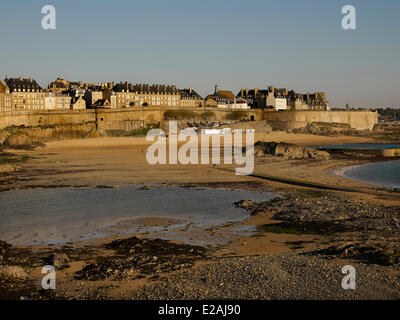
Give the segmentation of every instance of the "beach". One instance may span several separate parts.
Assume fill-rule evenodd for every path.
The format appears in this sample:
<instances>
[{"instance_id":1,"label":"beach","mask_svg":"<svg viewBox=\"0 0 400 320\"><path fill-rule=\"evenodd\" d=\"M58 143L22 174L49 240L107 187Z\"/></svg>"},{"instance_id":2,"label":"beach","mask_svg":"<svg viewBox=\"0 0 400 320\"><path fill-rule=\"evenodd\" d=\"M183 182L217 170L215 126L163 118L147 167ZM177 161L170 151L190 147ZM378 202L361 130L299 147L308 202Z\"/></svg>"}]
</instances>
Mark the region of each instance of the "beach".
<instances>
[{"instance_id":1,"label":"beach","mask_svg":"<svg viewBox=\"0 0 400 320\"><path fill-rule=\"evenodd\" d=\"M41 299L142 299L201 299L224 298L253 299L392 299L400 297L399 270L397 262L398 249L397 208L400 204L399 193L337 175L332 171L343 167L368 163L369 159L337 157L328 160L290 159L268 155L256 158L253 176L239 176L234 173L235 165L148 165L145 152L150 144L142 137L120 137L54 141L33 150L11 150L13 154L30 157L26 161L14 163L8 171L4 168L0 178L2 192L15 192L40 189L47 190L61 189L76 190L97 188L114 190L134 186L148 190L167 188L185 188L239 190L275 195L279 200L270 203L272 197L259 200L242 207L245 218L228 224L211 226L199 232L189 226L176 231L172 241L157 240L158 236L165 237L165 230L154 232L134 232L127 234L114 234L59 244L18 245L9 250L4 243L4 260L22 269L24 276L13 278L16 285L23 279L35 279L20 287L15 285L2 293L7 297ZM372 142L366 137L329 137L281 132L272 132L257 136L255 140L293 143L303 146ZM36 287L41 274L42 261L57 262L57 290L44 292ZM342 277L341 267L352 264L360 274L359 291L344 291L340 285ZM178 223L172 219L149 216L138 221L144 229L154 226L166 229ZM183 232L192 240L190 244L178 239L179 232ZM201 241L203 237L215 239L213 244L203 245ZM238 227L252 232L234 232ZM11 283L2 281L3 288Z\"/></svg>"}]
</instances>

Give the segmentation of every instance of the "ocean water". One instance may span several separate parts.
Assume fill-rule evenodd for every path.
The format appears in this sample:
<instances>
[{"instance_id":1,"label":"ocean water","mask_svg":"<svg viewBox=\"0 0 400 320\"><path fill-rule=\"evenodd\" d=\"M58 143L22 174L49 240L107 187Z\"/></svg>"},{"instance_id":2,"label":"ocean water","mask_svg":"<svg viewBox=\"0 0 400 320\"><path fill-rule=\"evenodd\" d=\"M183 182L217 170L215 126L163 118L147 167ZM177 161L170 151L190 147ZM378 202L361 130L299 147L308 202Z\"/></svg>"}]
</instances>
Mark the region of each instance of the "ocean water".
<instances>
[{"instance_id":1,"label":"ocean water","mask_svg":"<svg viewBox=\"0 0 400 320\"><path fill-rule=\"evenodd\" d=\"M390 161L379 162L364 164L365 165L352 166L339 169L336 173L341 174L349 178L356 180L373 184L381 186L387 188L400 188L400 160L392 160Z\"/></svg>"},{"instance_id":2,"label":"ocean water","mask_svg":"<svg viewBox=\"0 0 400 320\"><path fill-rule=\"evenodd\" d=\"M249 216L245 210L235 206L234 202L244 199L256 201L265 201L273 198L274 194L259 192L251 192L240 190L188 188L156 188L148 190L139 190L139 186L126 186L115 188L96 188L78 189L74 188L36 189L0 192L0 239L16 245L43 244L62 244L70 241L83 240L112 235L128 234L138 232L142 233L155 232L162 238L175 240L178 228L187 230L187 239L184 237L178 240L190 240L196 232L202 237L202 230L215 226L219 226L243 220ZM154 218L160 223L152 225L144 222ZM205 242L208 236L204 234Z\"/></svg>"},{"instance_id":3,"label":"ocean water","mask_svg":"<svg viewBox=\"0 0 400 320\"><path fill-rule=\"evenodd\" d=\"M330 145L316 146L316 148L331 149L375 149L379 150L386 149L395 149L400 148L400 144L398 143L379 143L375 144L371 143L360 143L356 144L342 144Z\"/></svg>"}]
</instances>

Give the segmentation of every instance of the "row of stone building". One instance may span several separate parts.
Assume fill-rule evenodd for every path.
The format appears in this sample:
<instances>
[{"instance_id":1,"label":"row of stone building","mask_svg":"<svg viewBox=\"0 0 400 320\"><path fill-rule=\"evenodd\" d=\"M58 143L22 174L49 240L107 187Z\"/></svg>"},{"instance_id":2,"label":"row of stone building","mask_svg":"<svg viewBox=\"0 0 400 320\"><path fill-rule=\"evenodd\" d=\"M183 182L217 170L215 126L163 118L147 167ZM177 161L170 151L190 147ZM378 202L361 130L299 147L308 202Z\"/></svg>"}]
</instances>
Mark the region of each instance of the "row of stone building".
<instances>
[{"instance_id":1,"label":"row of stone building","mask_svg":"<svg viewBox=\"0 0 400 320\"><path fill-rule=\"evenodd\" d=\"M49 84L46 89L41 88L35 79L19 77L20 78L8 78L0 81L0 111L48 110L80 110L88 108L100 107L105 108L125 108L143 106L200 107L204 105L204 99L192 88L179 90L176 86L164 85L132 84L127 82L123 83L117 83L85 84L81 82L70 82L64 79L59 78Z\"/></svg>"},{"instance_id":2,"label":"row of stone building","mask_svg":"<svg viewBox=\"0 0 400 320\"><path fill-rule=\"evenodd\" d=\"M186 89L178 89L175 85L141 84L133 84L128 82L112 83L88 84L80 82L70 82L64 79L58 78L45 89L41 88L35 80L31 78L26 79L20 78L10 78L0 81L0 111L47 110L82 110L88 108L126 108L146 106L193 107L212 107L226 109L266 108L273 110L328 110L329 106L324 92L301 94L283 89L276 89L272 85L265 90L253 89L242 89L236 96L230 91L220 90L215 85L215 91L204 99L192 88Z\"/></svg>"},{"instance_id":3,"label":"row of stone building","mask_svg":"<svg viewBox=\"0 0 400 320\"><path fill-rule=\"evenodd\" d=\"M114 82L95 84L85 84L79 83L77 89L74 82L73 88L64 79L58 79L49 85L48 90L57 93L68 93L73 96L81 95L86 102L88 107L120 108L124 108L146 106L160 106L183 107L200 107L204 105L204 100L193 88L185 89L178 89L175 85L145 84L133 84L128 82L112 83ZM79 88L82 91L78 92Z\"/></svg>"},{"instance_id":4,"label":"row of stone building","mask_svg":"<svg viewBox=\"0 0 400 320\"><path fill-rule=\"evenodd\" d=\"M209 95L205 98L205 105L207 106L220 108L235 109L261 108L273 111L288 110L315 110L324 111L329 110L329 103L326 98L326 94L323 92L308 93L304 94L295 92L294 90L278 89L273 86L270 86L265 89L241 89L236 96L230 91L220 90L215 85L215 90L213 94Z\"/></svg>"},{"instance_id":5,"label":"row of stone building","mask_svg":"<svg viewBox=\"0 0 400 320\"><path fill-rule=\"evenodd\" d=\"M305 93L307 94L297 93L293 90L288 90L285 88L279 89L269 85L265 90L256 88L254 89L241 89L236 98L245 99L250 106L257 108L266 108L276 110L313 110L326 111L330 109L328 100L327 100L325 92Z\"/></svg>"},{"instance_id":6,"label":"row of stone building","mask_svg":"<svg viewBox=\"0 0 400 320\"><path fill-rule=\"evenodd\" d=\"M31 78L25 79L20 77L18 78L8 78L0 81L0 111L13 111L36 110L63 110L68 109L79 110L86 109L86 103L82 96L72 96L65 93L48 91L41 88L35 80Z\"/></svg>"}]
</instances>

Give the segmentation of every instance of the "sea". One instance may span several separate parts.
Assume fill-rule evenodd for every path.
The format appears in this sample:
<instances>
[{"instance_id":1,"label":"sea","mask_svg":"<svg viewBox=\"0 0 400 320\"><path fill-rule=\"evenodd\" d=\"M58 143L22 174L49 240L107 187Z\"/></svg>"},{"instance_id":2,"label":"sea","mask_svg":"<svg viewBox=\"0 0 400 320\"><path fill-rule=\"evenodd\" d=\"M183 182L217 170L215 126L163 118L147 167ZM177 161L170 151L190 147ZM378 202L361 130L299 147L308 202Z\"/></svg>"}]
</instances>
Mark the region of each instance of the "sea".
<instances>
[{"instance_id":1,"label":"sea","mask_svg":"<svg viewBox=\"0 0 400 320\"><path fill-rule=\"evenodd\" d=\"M335 171L336 174L343 175L349 178L359 181L373 184L390 189L400 189L400 159L398 160L392 160L379 162L375 162L361 165L351 166L342 168ZM344 149L396 149L400 148L400 144L396 143L372 144L367 144L364 143L360 144L347 144L323 146L319 146L319 148Z\"/></svg>"},{"instance_id":2,"label":"sea","mask_svg":"<svg viewBox=\"0 0 400 320\"><path fill-rule=\"evenodd\" d=\"M389 161L377 162L360 165L346 167L336 170L335 174L343 175L349 178L359 181L373 184L390 189L400 189L400 160L391 160Z\"/></svg>"}]
</instances>

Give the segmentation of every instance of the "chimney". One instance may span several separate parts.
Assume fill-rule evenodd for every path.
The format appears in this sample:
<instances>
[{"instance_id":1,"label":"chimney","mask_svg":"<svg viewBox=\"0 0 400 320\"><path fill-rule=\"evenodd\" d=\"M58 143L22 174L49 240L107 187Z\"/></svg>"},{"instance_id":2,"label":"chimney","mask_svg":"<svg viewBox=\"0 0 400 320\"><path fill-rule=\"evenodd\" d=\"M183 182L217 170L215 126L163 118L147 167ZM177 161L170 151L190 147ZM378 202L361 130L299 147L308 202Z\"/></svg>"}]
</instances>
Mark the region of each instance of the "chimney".
<instances>
[{"instance_id":1,"label":"chimney","mask_svg":"<svg viewBox=\"0 0 400 320\"><path fill-rule=\"evenodd\" d=\"M243 98L243 87L241 90L241 98Z\"/></svg>"},{"instance_id":2,"label":"chimney","mask_svg":"<svg viewBox=\"0 0 400 320\"><path fill-rule=\"evenodd\" d=\"M189 88L189 93L192 94L193 89L191 88Z\"/></svg>"},{"instance_id":3,"label":"chimney","mask_svg":"<svg viewBox=\"0 0 400 320\"><path fill-rule=\"evenodd\" d=\"M258 88L255 88L254 91L254 97L256 97L258 92Z\"/></svg>"},{"instance_id":4,"label":"chimney","mask_svg":"<svg viewBox=\"0 0 400 320\"><path fill-rule=\"evenodd\" d=\"M218 91L218 85L215 85L215 95Z\"/></svg>"},{"instance_id":5,"label":"chimney","mask_svg":"<svg viewBox=\"0 0 400 320\"><path fill-rule=\"evenodd\" d=\"M29 81L32 82L32 77L29 77Z\"/></svg>"}]
</instances>

